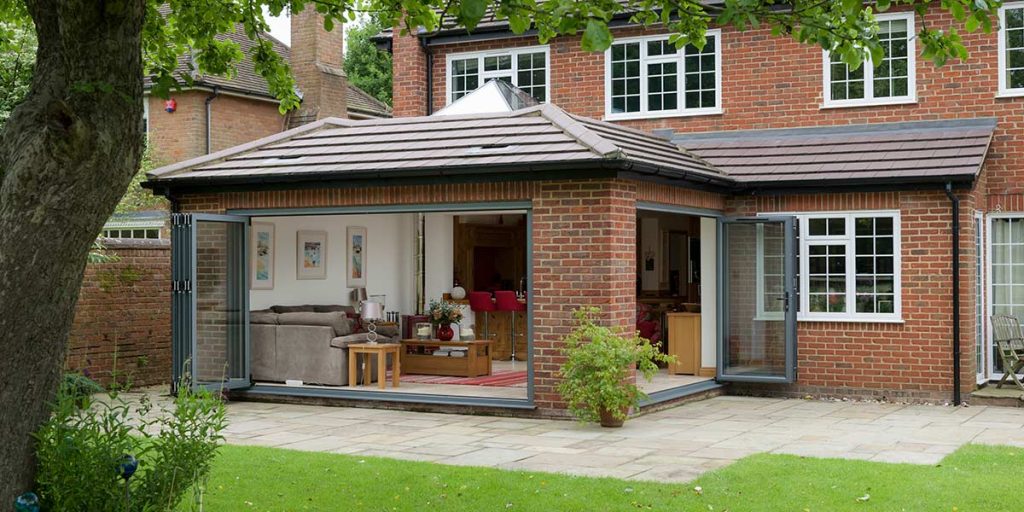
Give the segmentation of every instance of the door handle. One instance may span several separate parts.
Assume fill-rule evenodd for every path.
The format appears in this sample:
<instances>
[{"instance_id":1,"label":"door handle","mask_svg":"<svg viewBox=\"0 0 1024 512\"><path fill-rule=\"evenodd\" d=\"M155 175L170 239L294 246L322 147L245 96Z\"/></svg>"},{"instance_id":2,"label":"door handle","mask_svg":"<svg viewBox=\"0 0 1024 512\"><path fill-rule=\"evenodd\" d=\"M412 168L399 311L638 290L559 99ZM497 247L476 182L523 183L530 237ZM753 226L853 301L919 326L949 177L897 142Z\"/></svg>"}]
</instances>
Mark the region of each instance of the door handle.
<instances>
[{"instance_id":1,"label":"door handle","mask_svg":"<svg viewBox=\"0 0 1024 512\"><path fill-rule=\"evenodd\" d=\"M785 291L782 296L776 298L775 300L784 301L784 312L788 312L790 305L790 295L788 291Z\"/></svg>"}]
</instances>

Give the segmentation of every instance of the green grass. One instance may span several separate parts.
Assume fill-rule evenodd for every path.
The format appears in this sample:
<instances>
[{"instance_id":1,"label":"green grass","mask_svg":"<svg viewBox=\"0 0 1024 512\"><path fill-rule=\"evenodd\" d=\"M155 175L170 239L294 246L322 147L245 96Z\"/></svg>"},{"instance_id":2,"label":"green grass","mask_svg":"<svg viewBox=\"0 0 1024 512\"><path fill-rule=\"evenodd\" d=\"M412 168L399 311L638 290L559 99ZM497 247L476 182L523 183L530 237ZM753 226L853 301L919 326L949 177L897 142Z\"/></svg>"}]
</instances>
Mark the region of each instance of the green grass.
<instances>
[{"instance_id":1,"label":"green grass","mask_svg":"<svg viewBox=\"0 0 1024 512\"><path fill-rule=\"evenodd\" d=\"M952 454L937 466L927 466L761 454L748 457L687 484L666 484L465 467L453 467L427 463L254 447L224 446L217 458L205 498L204 509L214 511L456 511L623 511L646 510L681 511L992 511L1020 509L1020 487L1024 479L1024 448L969 445Z\"/></svg>"}]
</instances>

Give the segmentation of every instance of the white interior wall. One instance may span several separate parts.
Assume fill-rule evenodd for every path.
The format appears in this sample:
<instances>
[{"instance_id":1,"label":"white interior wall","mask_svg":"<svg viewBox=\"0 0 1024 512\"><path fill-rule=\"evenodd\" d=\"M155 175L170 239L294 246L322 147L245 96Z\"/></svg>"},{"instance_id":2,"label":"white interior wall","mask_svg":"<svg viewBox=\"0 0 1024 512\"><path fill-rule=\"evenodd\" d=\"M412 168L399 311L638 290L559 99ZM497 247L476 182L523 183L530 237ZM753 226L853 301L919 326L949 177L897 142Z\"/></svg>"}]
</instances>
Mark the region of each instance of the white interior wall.
<instances>
[{"instance_id":1,"label":"white interior wall","mask_svg":"<svg viewBox=\"0 0 1024 512\"><path fill-rule=\"evenodd\" d=\"M350 289L347 285L348 261L346 247L348 226L361 226L367 228L366 266L368 295L386 294L386 306L389 311L413 312L415 305L415 214L374 214L370 215L336 215L269 217L253 218L253 222L267 222L275 225L274 286L273 290L250 290L250 305L252 309L262 309L275 305L322 304L349 304ZM320 280L296 280L297 248L297 233L301 230L327 231L327 278ZM450 256L446 265L439 261L436 268L447 268L451 273L452 261ZM428 236L428 248L432 237Z\"/></svg>"},{"instance_id":2,"label":"white interior wall","mask_svg":"<svg viewBox=\"0 0 1024 512\"><path fill-rule=\"evenodd\" d=\"M702 217L700 221L701 281L701 367L715 367L717 360L717 306L717 258L717 219L713 218Z\"/></svg>"}]
</instances>

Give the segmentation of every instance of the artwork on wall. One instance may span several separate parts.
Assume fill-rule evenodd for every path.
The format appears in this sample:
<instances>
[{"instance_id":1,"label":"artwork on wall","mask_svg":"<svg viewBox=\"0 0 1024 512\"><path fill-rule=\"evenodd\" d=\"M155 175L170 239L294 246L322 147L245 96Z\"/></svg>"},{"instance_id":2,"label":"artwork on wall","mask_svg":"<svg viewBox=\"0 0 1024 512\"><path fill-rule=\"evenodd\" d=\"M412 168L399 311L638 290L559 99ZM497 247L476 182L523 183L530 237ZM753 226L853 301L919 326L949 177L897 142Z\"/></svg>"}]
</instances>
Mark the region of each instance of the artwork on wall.
<instances>
[{"instance_id":1,"label":"artwork on wall","mask_svg":"<svg viewBox=\"0 0 1024 512\"><path fill-rule=\"evenodd\" d=\"M275 248L274 223L253 222L251 229L251 272L250 281L252 289L263 290L269 290L274 288L274 246Z\"/></svg>"},{"instance_id":2,"label":"artwork on wall","mask_svg":"<svg viewBox=\"0 0 1024 512\"><path fill-rule=\"evenodd\" d=\"M347 283L348 288L366 288L366 278L366 251L367 231L366 227L350 226L347 229L348 272Z\"/></svg>"},{"instance_id":3,"label":"artwork on wall","mask_svg":"<svg viewBox=\"0 0 1024 512\"><path fill-rule=\"evenodd\" d=\"M327 235L327 231L298 231L297 236L297 279L326 279Z\"/></svg>"}]
</instances>

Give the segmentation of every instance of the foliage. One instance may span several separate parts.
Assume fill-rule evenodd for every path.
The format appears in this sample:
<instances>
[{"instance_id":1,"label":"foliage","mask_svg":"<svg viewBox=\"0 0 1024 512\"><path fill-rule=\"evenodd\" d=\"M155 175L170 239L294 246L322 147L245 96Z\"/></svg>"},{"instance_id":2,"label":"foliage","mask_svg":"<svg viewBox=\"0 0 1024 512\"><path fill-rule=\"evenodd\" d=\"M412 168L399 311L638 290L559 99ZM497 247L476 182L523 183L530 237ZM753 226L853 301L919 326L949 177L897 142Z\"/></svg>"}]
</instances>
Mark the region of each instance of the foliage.
<instances>
[{"instance_id":1,"label":"foliage","mask_svg":"<svg viewBox=\"0 0 1024 512\"><path fill-rule=\"evenodd\" d=\"M127 213L150 210L168 210L168 201L162 196L155 195L152 191L142 187L142 183L146 180L146 174L156 167L152 157L151 147L147 147L143 154L141 165L139 170L132 179L125 194L115 209L115 213Z\"/></svg>"},{"instance_id":2,"label":"foliage","mask_svg":"<svg viewBox=\"0 0 1024 512\"><path fill-rule=\"evenodd\" d=\"M559 392L566 401L571 412L582 421L597 422L603 409L619 419L625 419L630 407L635 407L646 396L631 379L631 371L635 365L637 372L648 380L658 372L657 363L674 361L673 357L660 353L658 346L634 333L627 335L597 324L595 320L601 311L597 308L582 308L575 311L576 326L565 340L566 347L563 351L566 361L559 373L563 380L559 384Z\"/></svg>"},{"instance_id":3,"label":"foliage","mask_svg":"<svg viewBox=\"0 0 1024 512\"><path fill-rule=\"evenodd\" d=\"M10 38L4 42L0 42L0 127L5 123L15 106L22 101L28 91L31 81L35 58L35 52L37 44L34 30L19 21L6 20L0 17L0 37L6 36Z\"/></svg>"},{"instance_id":4,"label":"foliage","mask_svg":"<svg viewBox=\"0 0 1024 512\"><path fill-rule=\"evenodd\" d=\"M463 315L460 305L446 301L434 299L430 301L428 311L429 320L433 325L452 324L457 324L463 319Z\"/></svg>"},{"instance_id":5,"label":"foliage","mask_svg":"<svg viewBox=\"0 0 1024 512\"><path fill-rule=\"evenodd\" d=\"M92 246L87 255L87 262L91 264L96 264L111 263L119 261L120 259L115 253L109 252L104 244L98 239L92 243Z\"/></svg>"},{"instance_id":6,"label":"foliage","mask_svg":"<svg viewBox=\"0 0 1024 512\"><path fill-rule=\"evenodd\" d=\"M344 68L348 79L352 84L368 93L387 105L392 105L392 57L390 53L378 49L371 37L381 32L384 27L372 20L368 20L358 25L346 27L346 53L344 61Z\"/></svg>"},{"instance_id":7,"label":"foliage","mask_svg":"<svg viewBox=\"0 0 1024 512\"><path fill-rule=\"evenodd\" d=\"M77 406L84 408L89 406L92 396L104 391L103 387L83 373L75 372L65 372L59 393L60 395L65 397Z\"/></svg>"},{"instance_id":8,"label":"foliage","mask_svg":"<svg viewBox=\"0 0 1024 512\"><path fill-rule=\"evenodd\" d=\"M899 464L767 454L754 455L709 473L688 484L581 477L560 474L501 470L492 468L450 466L424 462L257 447L228 445L223 447L212 472L203 504L210 510L343 510L352 512L390 510L405 512L431 511L583 511L622 512L643 510L760 512L765 511L985 511L1008 510L1006 484L1024 479L1024 468L1018 462L1024 455L1022 448L967 445L946 458L938 465ZM274 468L266 472L252 468ZM856 500L870 494L867 501Z\"/></svg>"},{"instance_id":9,"label":"foliage","mask_svg":"<svg viewBox=\"0 0 1024 512\"><path fill-rule=\"evenodd\" d=\"M137 402L130 402L114 392L83 410L77 406L78 396L74 387L64 381L53 406L53 416L36 433L38 463L37 490L43 503L43 510L56 512L71 511L109 512L138 511L152 512L174 510L190 490L196 496L200 496L222 437L221 432L226 424L225 408L219 400L206 391L196 392L181 390L170 408L158 408L143 395ZM130 481L130 505L126 503L125 480L119 477L124 455L132 455L140 461L139 468Z\"/></svg>"}]
</instances>

